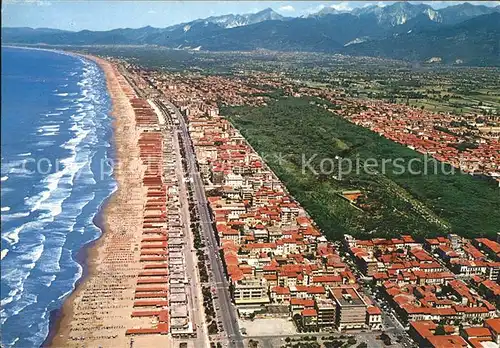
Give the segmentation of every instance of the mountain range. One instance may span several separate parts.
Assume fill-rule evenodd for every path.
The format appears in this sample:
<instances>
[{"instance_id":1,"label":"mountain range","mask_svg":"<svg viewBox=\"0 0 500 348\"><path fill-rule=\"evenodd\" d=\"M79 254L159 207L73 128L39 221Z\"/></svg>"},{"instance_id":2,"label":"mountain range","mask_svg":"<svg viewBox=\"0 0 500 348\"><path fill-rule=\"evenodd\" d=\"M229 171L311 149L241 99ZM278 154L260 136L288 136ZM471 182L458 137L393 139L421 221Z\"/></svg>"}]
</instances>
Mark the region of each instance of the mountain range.
<instances>
[{"instance_id":1,"label":"mountain range","mask_svg":"<svg viewBox=\"0 0 500 348\"><path fill-rule=\"evenodd\" d=\"M20 44L77 45L159 45L178 49L218 51L260 50L331 52L359 55L387 57L415 61L440 61L444 63L476 65L500 65L499 47L500 27L500 6L494 7L465 3L436 10L425 4L413 4L406 2L398 2L382 7L376 5L357 8L351 11L338 11L332 8L326 8L308 16L296 18L282 16L269 8L253 14L229 15L204 18L163 28L146 27L135 29L117 29L106 31L93 31L85 30L76 32L43 28L39 29L25 28L2 28L2 42Z\"/></svg>"}]
</instances>

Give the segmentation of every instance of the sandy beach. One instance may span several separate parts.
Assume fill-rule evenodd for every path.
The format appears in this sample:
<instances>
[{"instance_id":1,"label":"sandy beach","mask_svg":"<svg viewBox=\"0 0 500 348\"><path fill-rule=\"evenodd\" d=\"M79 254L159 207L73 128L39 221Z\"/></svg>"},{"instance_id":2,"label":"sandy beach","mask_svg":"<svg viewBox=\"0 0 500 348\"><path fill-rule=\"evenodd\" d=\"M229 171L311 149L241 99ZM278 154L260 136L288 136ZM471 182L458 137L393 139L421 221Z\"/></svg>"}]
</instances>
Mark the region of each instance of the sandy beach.
<instances>
[{"instance_id":1,"label":"sandy beach","mask_svg":"<svg viewBox=\"0 0 500 348\"><path fill-rule=\"evenodd\" d=\"M147 346L153 343L150 338L144 337L134 338L133 342L125 334L127 329L141 323L139 319L130 317L133 309L135 287L140 267L140 246L142 231L143 209L145 199L145 189L142 182L144 167L140 159L138 143L139 133L136 129L134 112L129 100L130 91L124 91L123 86L124 80L112 64L99 58L86 56L96 62L104 71L113 107L112 113L116 154L114 174L118 184L118 189L107 202L103 212L104 231L100 239L88 248L86 261L87 275L72 294L66 299L55 327L53 336L49 346L54 347L118 347ZM161 338L162 345L168 344L167 337ZM147 325L148 321L145 317L143 325Z\"/></svg>"}]
</instances>

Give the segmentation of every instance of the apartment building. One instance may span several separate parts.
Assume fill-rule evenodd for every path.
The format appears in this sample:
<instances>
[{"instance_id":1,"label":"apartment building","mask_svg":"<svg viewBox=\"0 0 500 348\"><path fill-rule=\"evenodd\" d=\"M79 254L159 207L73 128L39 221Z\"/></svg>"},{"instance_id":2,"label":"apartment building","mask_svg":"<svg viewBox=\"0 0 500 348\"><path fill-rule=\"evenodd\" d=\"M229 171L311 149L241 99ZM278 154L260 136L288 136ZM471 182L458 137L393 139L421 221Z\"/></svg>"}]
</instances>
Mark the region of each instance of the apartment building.
<instances>
[{"instance_id":1,"label":"apartment building","mask_svg":"<svg viewBox=\"0 0 500 348\"><path fill-rule=\"evenodd\" d=\"M317 318L316 325L320 331L332 331L336 324L336 303L332 299L320 298L315 299L315 310L317 314Z\"/></svg>"},{"instance_id":2,"label":"apartment building","mask_svg":"<svg viewBox=\"0 0 500 348\"><path fill-rule=\"evenodd\" d=\"M264 278L260 279L254 278L244 278L232 283L232 293L234 301L239 310L246 312L250 311L251 312L260 309L262 305L270 303L270 299L268 293L268 288L266 280Z\"/></svg>"},{"instance_id":3,"label":"apartment building","mask_svg":"<svg viewBox=\"0 0 500 348\"><path fill-rule=\"evenodd\" d=\"M351 287L335 288L330 289L330 293L336 303L336 325L338 330L361 329L366 328L366 317L367 305L360 295L357 290Z\"/></svg>"}]
</instances>

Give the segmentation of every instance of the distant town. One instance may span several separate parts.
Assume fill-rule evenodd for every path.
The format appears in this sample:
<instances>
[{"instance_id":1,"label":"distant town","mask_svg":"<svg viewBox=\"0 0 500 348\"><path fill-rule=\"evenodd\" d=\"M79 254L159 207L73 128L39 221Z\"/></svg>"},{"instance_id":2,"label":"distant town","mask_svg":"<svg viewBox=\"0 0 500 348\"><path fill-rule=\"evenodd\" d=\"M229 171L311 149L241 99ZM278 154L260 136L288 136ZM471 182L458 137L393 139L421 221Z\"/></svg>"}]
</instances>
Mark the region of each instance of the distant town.
<instances>
[{"instance_id":1,"label":"distant town","mask_svg":"<svg viewBox=\"0 0 500 348\"><path fill-rule=\"evenodd\" d=\"M281 90L286 94L294 97L309 96L319 97L329 102L325 107L353 123L367 128L391 140L406 146L422 154L426 154L442 162L450 164L454 167L471 174L481 174L491 177L500 184L500 125L497 115L490 113L489 109L481 115L476 112L457 115L450 113L428 111L422 107L412 107L376 100L348 97L342 92L335 89L325 89L301 86L277 73L257 74L235 78L226 78L222 76L184 76L174 75L160 76L153 74L152 81L158 81L158 87L175 88L175 92L190 93L190 98L202 98L206 108L215 107L207 113L212 117L216 111L217 102L227 105L264 105L268 99L264 96L269 89Z\"/></svg>"}]
</instances>

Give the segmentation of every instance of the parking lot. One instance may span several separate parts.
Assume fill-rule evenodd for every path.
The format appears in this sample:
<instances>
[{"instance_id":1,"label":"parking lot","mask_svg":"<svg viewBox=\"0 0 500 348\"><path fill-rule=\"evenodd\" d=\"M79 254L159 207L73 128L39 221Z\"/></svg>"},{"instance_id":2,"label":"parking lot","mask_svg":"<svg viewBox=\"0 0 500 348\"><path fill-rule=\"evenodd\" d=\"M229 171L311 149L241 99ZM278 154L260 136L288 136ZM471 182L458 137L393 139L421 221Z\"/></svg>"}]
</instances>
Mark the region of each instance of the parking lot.
<instances>
[{"instance_id":1,"label":"parking lot","mask_svg":"<svg viewBox=\"0 0 500 348\"><path fill-rule=\"evenodd\" d=\"M240 328L245 328L247 336L276 336L277 331L282 335L292 335L298 333L293 322L287 319L279 318L270 318L268 319L257 319L253 321L249 320L245 320L239 319L239 324Z\"/></svg>"}]
</instances>

